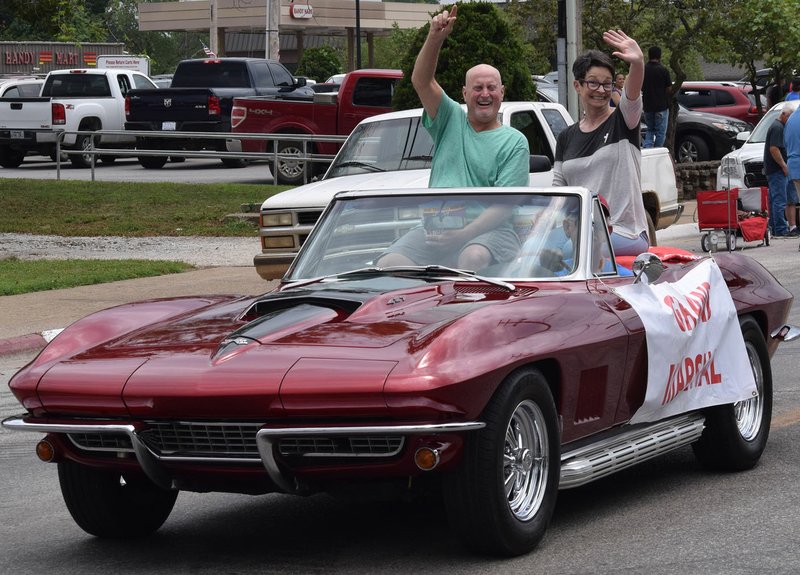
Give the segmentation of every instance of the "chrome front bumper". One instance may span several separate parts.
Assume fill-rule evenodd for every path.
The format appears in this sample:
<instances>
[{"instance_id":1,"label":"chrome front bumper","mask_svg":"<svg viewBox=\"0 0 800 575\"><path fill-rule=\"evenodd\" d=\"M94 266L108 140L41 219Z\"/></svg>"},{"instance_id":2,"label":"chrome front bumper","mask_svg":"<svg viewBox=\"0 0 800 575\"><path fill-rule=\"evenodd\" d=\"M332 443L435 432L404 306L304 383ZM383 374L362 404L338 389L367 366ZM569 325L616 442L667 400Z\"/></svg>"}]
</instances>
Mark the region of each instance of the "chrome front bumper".
<instances>
[{"instance_id":1,"label":"chrome front bumper","mask_svg":"<svg viewBox=\"0 0 800 575\"><path fill-rule=\"evenodd\" d=\"M37 423L26 421L27 415L11 416L2 421L2 426L8 430L47 433L70 434L123 434L130 440L133 452L141 468L152 482L165 489L177 489L164 464L169 462L222 463L252 464L260 462L265 468L269 477L278 488L288 493L296 493L301 489L296 480L282 471L276 458L277 443L281 438L342 437L433 435L464 432L482 429L486 423L478 422L384 426L361 426L339 427L259 428L254 435L259 457L225 457L160 454L149 447L135 425L131 424L93 423ZM355 454L348 457L364 457ZM342 458L348 455L336 454Z\"/></svg>"}]
</instances>

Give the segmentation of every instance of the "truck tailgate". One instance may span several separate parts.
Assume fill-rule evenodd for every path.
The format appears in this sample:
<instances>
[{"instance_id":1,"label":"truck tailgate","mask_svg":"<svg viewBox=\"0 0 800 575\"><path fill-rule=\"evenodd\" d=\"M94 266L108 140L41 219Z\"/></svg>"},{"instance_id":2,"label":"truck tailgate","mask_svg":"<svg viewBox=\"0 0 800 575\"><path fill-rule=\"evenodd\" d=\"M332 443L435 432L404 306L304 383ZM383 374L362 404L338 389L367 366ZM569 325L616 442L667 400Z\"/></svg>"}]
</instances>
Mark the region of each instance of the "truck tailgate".
<instances>
[{"instance_id":1,"label":"truck tailgate","mask_svg":"<svg viewBox=\"0 0 800 575\"><path fill-rule=\"evenodd\" d=\"M51 98L40 98L0 98L0 130L6 131L11 130L50 130L52 127Z\"/></svg>"},{"instance_id":2,"label":"truck tailgate","mask_svg":"<svg viewBox=\"0 0 800 575\"><path fill-rule=\"evenodd\" d=\"M130 104L127 118L127 122L150 122L155 125L164 122L176 122L178 126L174 126L170 129L180 129L180 122L209 121L209 97L213 95L211 91L205 88L177 88L175 89L138 89L129 91L128 96Z\"/></svg>"}]
</instances>

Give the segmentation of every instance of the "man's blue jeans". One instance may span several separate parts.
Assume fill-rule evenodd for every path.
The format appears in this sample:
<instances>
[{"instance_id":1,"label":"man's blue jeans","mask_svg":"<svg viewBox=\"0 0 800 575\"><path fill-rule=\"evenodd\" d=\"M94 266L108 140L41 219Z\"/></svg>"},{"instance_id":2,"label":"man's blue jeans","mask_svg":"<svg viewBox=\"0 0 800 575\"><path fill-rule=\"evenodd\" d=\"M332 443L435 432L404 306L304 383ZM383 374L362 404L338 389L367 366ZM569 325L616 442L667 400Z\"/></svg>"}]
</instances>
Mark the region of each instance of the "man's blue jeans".
<instances>
[{"instance_id":1,"label":"man's blue jeans","mask_svg":"<svg viewBox=\"0 0 800 575\"><path fill-rule=\"evenodd\" d=\"M644 148L663 147L665 139L669 115L669 109L656 112L644 112L644 118L647 129L644 136L644 140L642 146Z\"/></svg>"},{"instance_id":2,"label":"man's blue jeans","mask_svg":"<svg viewBox=\"0 0 800 575\"><path fill-rule=\"evenodd\" d=\"M788 231L788 223L785 216L785 209L787 205L787 185L793 185L793 182L786 177L781 170L777 171L767 175L769 194L769 225L771 229L772 235L777 236L785 235Z\"/></svg>"}]
</instances>

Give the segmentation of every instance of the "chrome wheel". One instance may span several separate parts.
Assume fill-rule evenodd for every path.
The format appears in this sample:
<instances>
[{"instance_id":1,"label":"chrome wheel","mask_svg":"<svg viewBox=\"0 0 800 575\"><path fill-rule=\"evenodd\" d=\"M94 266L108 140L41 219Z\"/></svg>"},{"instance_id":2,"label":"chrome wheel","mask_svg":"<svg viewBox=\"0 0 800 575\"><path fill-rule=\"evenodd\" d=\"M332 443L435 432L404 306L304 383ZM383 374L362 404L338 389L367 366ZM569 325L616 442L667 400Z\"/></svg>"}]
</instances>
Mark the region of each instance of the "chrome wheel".
<instances>
[{"instance_id":1,"label":"chrome wheel","mask_svg":"<svg viewBox=\"0 0 800 575\"><path fill-rule=\"evenodd\" d=\"M762 422L764 418L764 375L757 351L751 342L745 342L748 356L758 392L758 395L748 400L737 402L734 405L734 414L737 427L743 439L747 441L751 441L757 436L761 429Z\"/></svg>"},{"instance_id":2,"label":"chrome wheel","mask_svg":"<svg viewBox=\"0 0 800 575\"><path fill-rule=\"evenodd\" d=\"M518 405L511 417L505 436L503 464L503 473L505 492L510 510L519 520L526 521L537 513L544 499L549 461L548 454L548 435L542 412L532 400L526 400Z\"/></svg>"},{"instance_id":3,"label":"chrome wheel","mask_svg":"<svg viewBox=\"0 0 800 575\"><path fill-rule=\"evenodd\" d=\"M305 162L283 158L278 160L278 179L281 183L293 185L298 185L303 183L303 177L305 169ZM304 151L298 146L293 143L283 143L279 148L279 153L301 157Z\"/></svg>"}]
</instances>

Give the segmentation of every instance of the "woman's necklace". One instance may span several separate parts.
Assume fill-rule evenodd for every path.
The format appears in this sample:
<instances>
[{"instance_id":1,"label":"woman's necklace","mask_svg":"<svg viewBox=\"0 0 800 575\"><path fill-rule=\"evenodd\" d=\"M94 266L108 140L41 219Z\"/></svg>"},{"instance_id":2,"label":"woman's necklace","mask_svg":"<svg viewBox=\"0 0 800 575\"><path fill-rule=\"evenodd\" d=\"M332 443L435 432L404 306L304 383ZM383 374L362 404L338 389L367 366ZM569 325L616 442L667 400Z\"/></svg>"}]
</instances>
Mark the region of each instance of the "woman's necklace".
<instances>
[{"instance_id":1,"label":"woman's necklace","mask_svg":"<svg viewBox=\"0 0 800 575\"><path fill-rule=\"evenodd\" d=\"M601 117L594 117L590 119L584 110L584 115L581 121L580 126L583 132L592 132L605 122L609 117L613 111L609 110L610 111Z\"/></svg>"}]
</instances>

